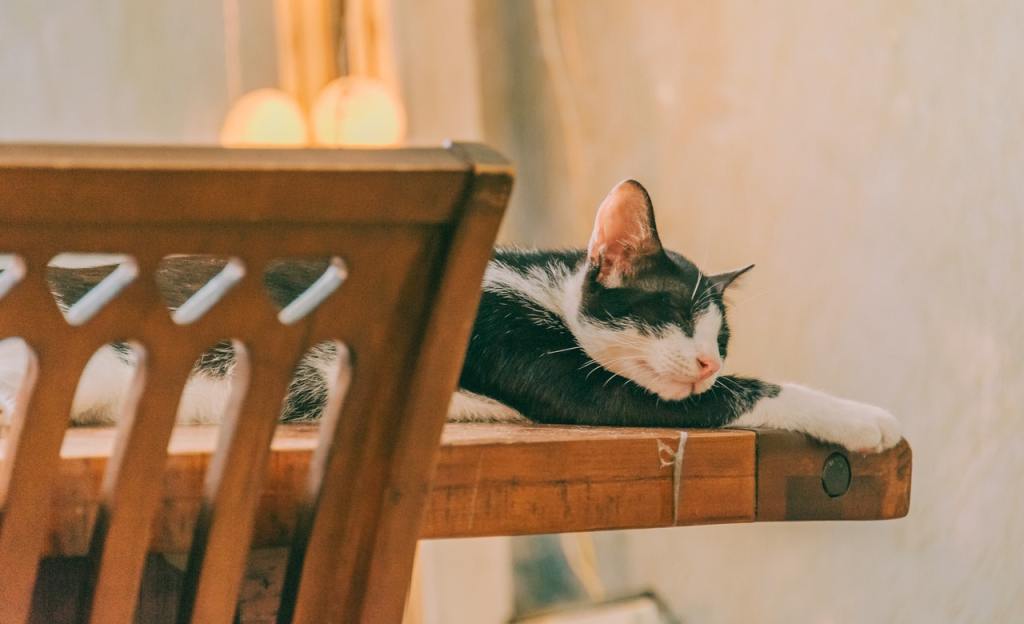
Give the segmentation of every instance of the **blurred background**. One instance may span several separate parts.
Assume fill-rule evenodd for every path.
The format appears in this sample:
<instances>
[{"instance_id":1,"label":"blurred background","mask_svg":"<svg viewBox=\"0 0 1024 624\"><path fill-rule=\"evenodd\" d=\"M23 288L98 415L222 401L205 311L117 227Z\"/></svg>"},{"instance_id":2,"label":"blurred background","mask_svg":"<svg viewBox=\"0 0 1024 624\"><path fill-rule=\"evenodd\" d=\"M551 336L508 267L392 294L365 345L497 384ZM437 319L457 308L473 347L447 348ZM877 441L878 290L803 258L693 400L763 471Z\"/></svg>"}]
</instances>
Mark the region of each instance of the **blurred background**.
<instances>
[{"instance_id":1,"label":"blurred background","mask_svg":"<svg viewBox=\"0 0 1024 624\"><path fill-rule=\"evenodd\" d=\"M558 538L486 539L424 543L417 582L423 623L502 623L534 602L654 590L684 622L1011 622L1024 610L1024 496L1018 479L1024 472L1024 92L1024 6L1019 2L825 1L768 2L415 0L69 0L58 3L6 0L0 3L0 141L435 145L446 138L487 141L515 161L519 173L502 241L533 246L583 246L595 207L613 183L628 176L642 180L654 199L663 240L711 272L758 263L732 301L730 371L799 382L889 408L901 418L916 455L910 517L892 522L720 526L593 535L595 577L581 580L567 568Z\"/></svg>"}]
</instances>

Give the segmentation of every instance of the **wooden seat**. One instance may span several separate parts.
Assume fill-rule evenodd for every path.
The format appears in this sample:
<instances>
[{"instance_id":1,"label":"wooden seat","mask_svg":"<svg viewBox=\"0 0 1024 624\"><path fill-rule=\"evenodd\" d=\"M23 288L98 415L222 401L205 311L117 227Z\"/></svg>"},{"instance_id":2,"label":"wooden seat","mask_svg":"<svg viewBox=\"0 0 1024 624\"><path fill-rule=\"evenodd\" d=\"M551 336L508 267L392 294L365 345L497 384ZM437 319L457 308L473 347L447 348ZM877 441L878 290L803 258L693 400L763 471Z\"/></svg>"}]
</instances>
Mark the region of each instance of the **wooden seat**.
<instances>
[{"instance_id":1,"label":"wooden seat","mask_svg":"<svg viewBox=\"0 0 1024 624\"><path fill-rule=\"evenodd\" d=\"M417 538L485 536L758 521L897 518L908 513L911 457L905 442L885 454L861 456L778 431L644 429L462 424L442 426L476 305L480 280L509 191L511 170L494 152L472 145L440 150L349 152L236 152L212 149L0 148L0 251L20 254L28 270L0 304L0 326L5 336L22 336L35 351L38 373L32 400L0 443L0 622L140 621L230 622L238 606L276 615L280 622L396 622L400 619ZM65 428L72 392L85 360L103 343L131 338L146 350L146 381L137 409L116 429ZM140 277L87 324L71 328L53 306L43 277L47 260L60 251L126 253L136 257ZM196 355L227 336L241 342L248 353L248 391L221 427L173 427L177 397ZM159 259L170 253L213 253L234 256L253 270L196 324L174 325L150 276ZM301 352L324 339L342 340L354 355L354 373L341 414L331 412L320 426L275 425L285 385ZM300 322L283 326L263 294L258 269L275 257L341 255L352 273L337 294ZM244 573L252 547L263 558L254 578ZM186 554L190 562L182 571L161 558Z\"/></svg>"}]
</instances>

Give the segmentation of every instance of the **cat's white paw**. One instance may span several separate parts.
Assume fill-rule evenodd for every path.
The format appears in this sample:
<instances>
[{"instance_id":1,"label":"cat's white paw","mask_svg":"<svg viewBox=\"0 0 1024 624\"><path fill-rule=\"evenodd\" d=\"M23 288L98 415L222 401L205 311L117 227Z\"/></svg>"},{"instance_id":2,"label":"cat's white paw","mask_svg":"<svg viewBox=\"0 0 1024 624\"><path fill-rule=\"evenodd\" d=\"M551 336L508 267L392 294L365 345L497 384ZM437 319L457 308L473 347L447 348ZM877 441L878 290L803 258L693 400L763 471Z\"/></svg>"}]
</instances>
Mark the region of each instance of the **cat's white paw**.
<instances>
[{"instance_id":1,"label":"cat's white paw","mask_svg":"<svg viewBox=\"0 0 1024 624\"><path fill-rule=\"evenodd\" d=\"M453 396L449 406L447 420L451 422L472 423L507 423L527 424L531 422L514 409L493 399L461 389L459 389Z\"/></svg>"},{"instance_id":2,"label":"cat's white paw","mask_svg":"<svg viewBox=\"0 0 1024 624\"><path fill-rule=\"evenodd\" d=\"M816 432L811 434L828 442L838 444L852 451L863 453L877 453L893 447L901 440L900 424L892 414L880 407L846 400L836 399L837 403L833 409L825 411Z\"/></svg>"},{"instance_id":3,"label":"cat's white paw","mask_svg":"<svg viewBox=\"0 0 1024 624\"><path fill-rule=\"evenodd\" d=\"M839 398L808 388L794 384L784 384L778 396L760 400L751 411L740 416L731 426L748 427L765 427L802 432L822 441L840 445L851 451L865 453L881 452L896 445L901 439L900 424L891 413L880 407Z\"/></svg>"}]
</instances>

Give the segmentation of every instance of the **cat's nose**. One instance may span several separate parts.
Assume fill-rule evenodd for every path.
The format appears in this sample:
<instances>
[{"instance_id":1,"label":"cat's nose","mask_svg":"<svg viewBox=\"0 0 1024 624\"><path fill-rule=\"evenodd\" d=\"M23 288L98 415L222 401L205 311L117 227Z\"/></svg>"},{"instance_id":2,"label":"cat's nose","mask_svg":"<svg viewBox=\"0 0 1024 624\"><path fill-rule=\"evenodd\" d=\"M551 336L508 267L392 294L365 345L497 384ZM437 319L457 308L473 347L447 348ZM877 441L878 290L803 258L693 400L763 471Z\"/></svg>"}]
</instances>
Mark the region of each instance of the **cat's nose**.
<instances>
[{"instance_id":1,"label":"cat's nose","mask_svg":"<svg viewBox=\"0 0 1024 624\"><path fill-rule=\"evenodd\" d=\"M710 377L720 370L721 366L721 362L718 358L702 355L698 355L696 359L698 367L698 381L702 381Z\"/></svg>"}]
</instances>

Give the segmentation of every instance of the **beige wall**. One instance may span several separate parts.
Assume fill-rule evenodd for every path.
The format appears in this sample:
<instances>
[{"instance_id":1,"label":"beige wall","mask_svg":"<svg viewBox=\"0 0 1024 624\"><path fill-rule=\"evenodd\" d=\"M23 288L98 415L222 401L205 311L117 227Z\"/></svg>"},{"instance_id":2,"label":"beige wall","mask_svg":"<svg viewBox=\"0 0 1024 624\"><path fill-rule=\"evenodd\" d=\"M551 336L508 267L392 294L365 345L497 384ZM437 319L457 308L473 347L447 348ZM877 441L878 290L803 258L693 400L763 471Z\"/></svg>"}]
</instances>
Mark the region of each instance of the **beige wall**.
<instances>
[{"instance_id":1,"label":"beige wall","mask_svg":"<svg viewBox=\"0 0 1024 624\"><path fill-rule=\"evenodd\" d=\"M744 293L737 295L734 370L799 380L887 406L901 418L915 450L913 503L908 520L883 524L716 528L631 534L634 580L654 583L684 612L701 622L1010 622L1024 610L1024 492L1017 481L1024 472L1024 297L1020 288L1024 274L1024 4L1010 3L879 2L864 3L816 2L761 5L722 3L713 13L649 4L650 14L627 28L622 40L648 37L631 61L651 67L650 91L677 93L676 108L649 104L655 112L645 127L627 121L624 133L645 137L598 171L609 174L651 149L658 155L652 174L653 193L678 211L662 223L668 239L703 260L708 239L707 262L713 269L750 261L761 263ZM687 23L678 35L667 30Z\"/></svg>"},{"instance_id":2,"label":"beige wall","mask_svg":"<svg viewBox=\"0 0 1024 624\"><path fill-rule=\"evenodd\" d=\"M0 5L0 141L214 143L230 100L227 78L223 3L204 0L68 0L55 3L27 0L1 0ZM240 40L237 53L241 61L240 87L244 90L273 85L277 79L273 41L272 0L238 0Z\"/></svg>"},{"instance_id":3,"label":"beige wall","mask_svg":"<svg viewBox=\"0 0 1024 624\"><path fill-rule=\"evenodd\" d=\"M1024 465L1024 158L1024 5L1013 2L704 2L592 0L506 3L492 0L475 3L476 38L461 45L467 53L476 45L483 135L515 157L520 174L504 239L536 245L583 244L593 208L613 181L633 175L648 185L658 209L663 239L710 270L759 263L734 301L733 371L799 381L889 407L901 418L916 451L913 502L909 519L886 523L714 527L628 533L628 556L632 583L655 586L689 622L1009 622L1024 612L1024 495L1020 483ZM448 84L433 103L462 98ZM451 52L434 63L458 63Z\"/></svg>"}]
</instances>

